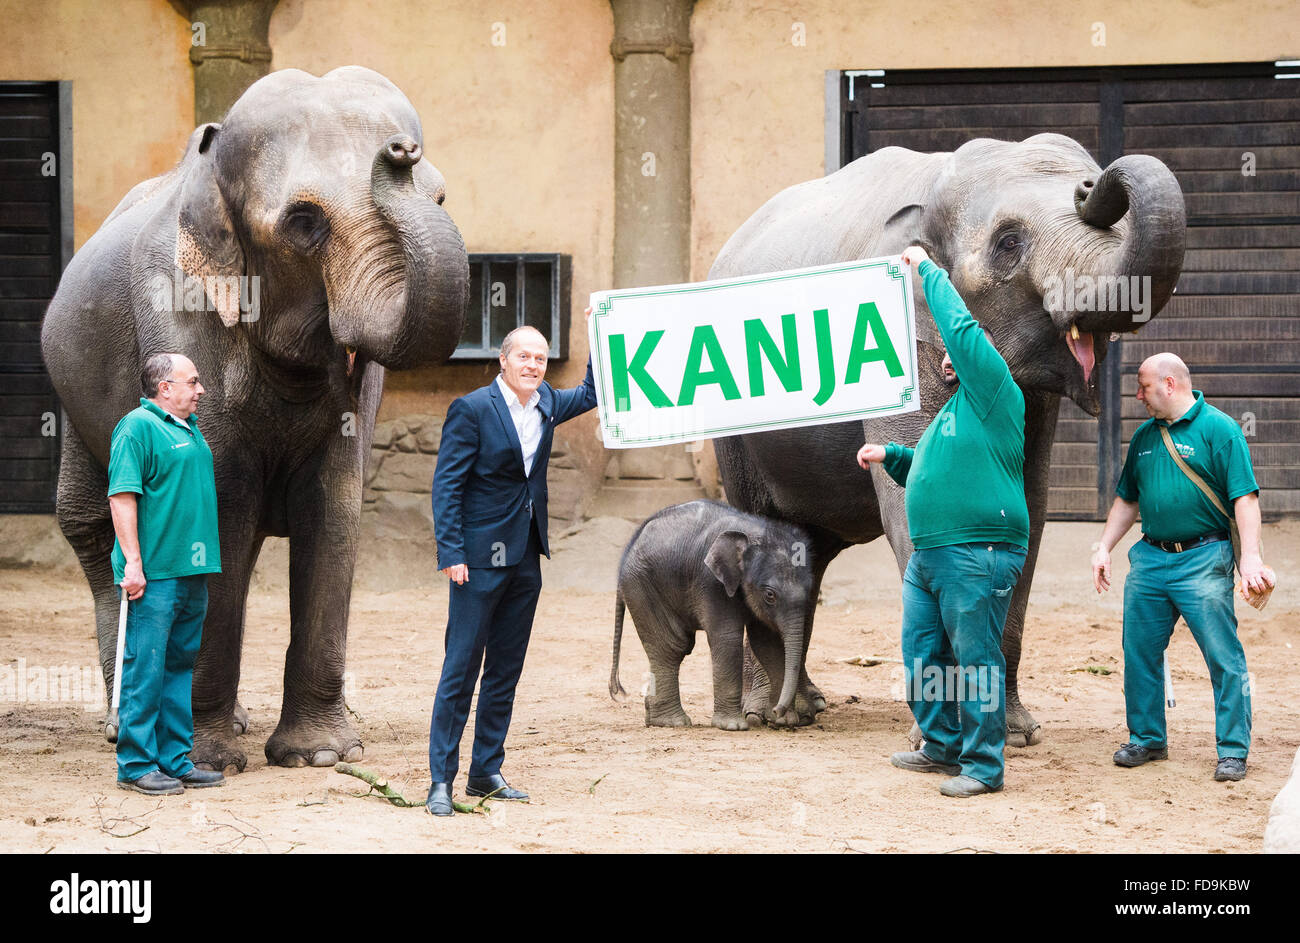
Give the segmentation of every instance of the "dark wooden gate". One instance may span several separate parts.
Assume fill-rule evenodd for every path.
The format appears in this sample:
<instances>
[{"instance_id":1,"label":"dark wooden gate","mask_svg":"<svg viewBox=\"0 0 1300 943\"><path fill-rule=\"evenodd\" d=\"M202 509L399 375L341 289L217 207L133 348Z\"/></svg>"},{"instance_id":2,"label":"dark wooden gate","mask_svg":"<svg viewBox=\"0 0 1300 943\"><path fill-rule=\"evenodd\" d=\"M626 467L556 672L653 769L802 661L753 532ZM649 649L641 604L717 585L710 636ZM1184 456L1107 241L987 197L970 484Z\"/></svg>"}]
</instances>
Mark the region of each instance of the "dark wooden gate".
<instances>
[{"instance_id":1,"label":"dark wooden gate","mask_svg":"<svg viewBox=\"0 0 1300 943\"><path fill-rule=\"evenodd\" d=\"M1163 160L1177 175L1188 202L1188 250L1177 294L1154 322L1112 347L1101 377L1104 408L1100 423L1063 400L1053 453L1049 514L1052 519L1100 520L1109 506L1129 439L1146 414L1135 398L1137 365L1148 355L1169 348L1184 358L1206 398L1241 422L1248 435L1266 517L1300 513L1300 193L1300 77L1280 77L1300 70L1270 63L1075 69L916 70L842 74L841 164L890 144L922 151L948 151L977 136L1017 140L1045 131L1063 133L1083 143L1102 167L1126 153L1149 153Z\"/></svg>"},{"instance_id":2,"label":"dark wooden gate","mask_svg":"<svg viewBox=\"0 0 1300 943\"><path fill-rule=\"evenodd\" d=\"M0 512L51 513L54 509L61 426L58 403L42 362L39 340L41 318L56 286L71 245L65 245L62 211L70 165L64 167L65 149L61 148L60 91L58 83L0 82Z\"/></svg>"}]
</instances>

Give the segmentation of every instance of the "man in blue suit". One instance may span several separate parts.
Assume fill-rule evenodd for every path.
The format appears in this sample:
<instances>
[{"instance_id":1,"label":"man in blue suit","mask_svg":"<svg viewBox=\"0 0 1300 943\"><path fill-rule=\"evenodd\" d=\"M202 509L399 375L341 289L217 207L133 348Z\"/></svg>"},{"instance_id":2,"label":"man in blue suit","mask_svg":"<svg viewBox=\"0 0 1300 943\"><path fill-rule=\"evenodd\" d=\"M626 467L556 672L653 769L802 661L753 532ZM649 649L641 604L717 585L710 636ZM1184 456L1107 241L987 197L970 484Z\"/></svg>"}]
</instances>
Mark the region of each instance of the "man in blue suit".
<instances>
[{"instance_id":1,"label":"man in blue suit","mask_svg":"<svg viewBox=\"0 0 1300 943\"><path fill-rule=\"evenodd\" d=\"M597 403L590 360L581 387L557 391L544 381L549 343L537 329L522 326L508 334L501 344L500 374L493 382L451 402L444 424L432 491L439 568L451 579L445 655L431 722L429 754L432 784L425 804L433 815L453 815L452 784L459 766L459 747L475 686L482 669L467 795L526 800L528 795L510 787L500 773L516 687L522 668L541 587L540 554L550 555L547 534L547 469L555 426L592 409Z\"/></svg>"}]
</instances>

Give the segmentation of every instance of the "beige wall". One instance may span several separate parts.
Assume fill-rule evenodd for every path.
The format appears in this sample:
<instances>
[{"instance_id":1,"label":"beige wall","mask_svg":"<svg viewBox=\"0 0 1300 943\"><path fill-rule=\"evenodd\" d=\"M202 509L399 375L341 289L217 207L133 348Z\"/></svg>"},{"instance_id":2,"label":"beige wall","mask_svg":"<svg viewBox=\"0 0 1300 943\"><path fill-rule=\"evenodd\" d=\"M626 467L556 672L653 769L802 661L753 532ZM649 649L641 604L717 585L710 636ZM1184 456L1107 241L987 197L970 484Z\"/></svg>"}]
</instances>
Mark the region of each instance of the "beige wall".
<instances>
[{"instance_id":1,"label":"beige wall","mask_svg":"<svg viewBox=\"0 0 1300 943\"><path fill-rule=\"evenodd\" d=\"M612 284L614 66L608 50L614 25L608 0L444 0L281 0L269 25L274 68L298 67L317 74L353 62L381 71L403 89L422 116L427 154L448 179L448 206L471 251L558 251L573 255L573 327L569 363L557 364L548 378L563 386L578 382L587 351L581 313L589 291ZM1138 64L1300 58L1300 20L1294 0L1251 3L1159 0L932 2L911 7L886 2L698 0L692 23L692 276L703 279L723 242L757 207L781 188L823 174L824 74L827 69ZM74 176L76 243L81 246L132 185L173 167L193 126L193 81L187 25L166 0L0 0L0 79L71 79L74 84ZM450 398L490 380L495 367L458 365L390 376L380 418L416 413L443 414ZM565 429L594 485L604 467L593 415ZM1095 22L1105 24L1106 46L1093 45ZM807 45L793 45L795 23L802 23ZM500 22L505 28L505 45L492 44Z\"/></svg>"},{"instance_id":2,"label":"beige wall","mask_svg":"<svg viewBox=\"0 0 1300 943\"><path fill-rule=\"evenodd\" d=\"M86 0L0 0L0 80L71 81L73 94L73 169L75 243L78 248L95 232L122 197L137 183L171 169L180 158L193 125L193 78L188 56L190 34L187 24L165 0L121 0L115 3Z\"/></svg>"},{"instance_id":3,"label":"beige wall","mask_svg":"<svg viewBox=\"0 0 1300 943\"><path fill-rule=\"evenodd\" d=\"M269 24L274 69L296 67L318 74L344 64L361 64L383 73L407 94L421 116L427 157L443 172L448 184L447 208L460 228L470 251L554 251L572 254L572 324L569 361L547 372L552 384L567 386L580 383L588 349L582 311L590 292L611 284L613 231L613 110L612 13L607 0L514 0L497 4L460 0L435 4L419 0L281 0ZM496 364L446 367L389 375L380 419L414 413L443 414L451 398L491 380ZM594 415L577 419L562 431L596 481L604 469ZM504 24L504 45L492 44L502 34L497 24Z\"/></svg>"},{"instance_id":4,"label":"beige wall","mask_svg":"<svg viewBox=\"0 0 1300 943\"><path fill-rule=\"evenodd\" d=\"M692 66L693 279L703 279L728 236L771 196L787 186L822 175L824 168L824 74L827 69L1077 66L1277 60L1300 58L1300 5L1294 0L1242 3L1232 0L1088 0L991 0L908 4L835 0L788 3L699 0L691 23L695 51ZM1093 23L1104 23L1106 46L1093 45ZM806 46L793 44L795 22L805 25Z\"/></svg>"}]
</instances>

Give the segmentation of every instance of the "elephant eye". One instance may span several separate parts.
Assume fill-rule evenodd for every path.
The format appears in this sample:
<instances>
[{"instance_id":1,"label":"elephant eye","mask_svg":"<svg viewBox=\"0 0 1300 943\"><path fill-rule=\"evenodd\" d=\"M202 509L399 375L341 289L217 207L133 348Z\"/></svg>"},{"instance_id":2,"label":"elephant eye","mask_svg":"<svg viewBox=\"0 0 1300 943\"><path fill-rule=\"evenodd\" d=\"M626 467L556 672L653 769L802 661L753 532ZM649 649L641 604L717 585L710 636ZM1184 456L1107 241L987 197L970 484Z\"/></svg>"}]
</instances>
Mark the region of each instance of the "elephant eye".
<instances>
[{"instance_id":1,"label":"elephant eye","mask_svg":"<svg viewBox=\"0 0 1300 943\"><path fill-rule=\"evenodd\" d=\"M766 604L773 605L776 603L777 599L776 593L769 587L765 587L764 592L764 597Z\"/></svg>"},{"instance_id":2,"label":"elephant eye","mask_svg":"<svg viewBox=\"0 0 1300 943\"><path fill-rule=\"evenodd\" d=\"M1023 240L1019 232L1013 231L1002 233L996 244L996 251L999 253L1011 253L1021 248L1023 244Z\"/></svg>"},{"instance_id":3,"label":"elephant eye","mask_svg":"<svg viewBox=\"0 0 1300 943\"><path fill-rule=\"evenodd\" d=\"M319 207L309 203L297 203L287 209L283 218L282 225L289 239L302 251L309 251L316 248L323 242L329 231L328 223Z\"/></svg>"}]
</instances>

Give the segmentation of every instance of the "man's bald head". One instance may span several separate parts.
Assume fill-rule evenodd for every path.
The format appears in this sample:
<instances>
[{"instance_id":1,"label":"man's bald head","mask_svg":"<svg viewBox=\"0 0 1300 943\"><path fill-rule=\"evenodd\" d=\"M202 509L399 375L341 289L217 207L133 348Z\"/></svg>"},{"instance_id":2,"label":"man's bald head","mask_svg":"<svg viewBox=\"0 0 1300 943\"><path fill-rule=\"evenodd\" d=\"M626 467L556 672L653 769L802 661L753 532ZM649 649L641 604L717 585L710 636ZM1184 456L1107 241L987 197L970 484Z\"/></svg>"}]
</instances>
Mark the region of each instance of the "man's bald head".
<instances>
[{"instance_id":1,"label":"man's bald head","mask_svg":"<svg viewBox=\"0 0 1300 943\"><path fill-rule=\"evenodd\" d=\"M1147 358L1139 367L1137 399L1144 405L1151 416L1157 419L1174 421L1181 417L1195 401L1189 370L1183 360L1171 352L1162 352Z\"/></svg>"},{"instance_id":2,"label":"man's bald head","mask_svg":"<svg viewBox=\"0 0 1300 943\"><path fill-rule=\"evenodd\" d=\"M1183 360L1175 354L1168 352L1160 352L1146 359L1139 368L1139 372L1148 371L1156 382L1162 382L1168 379L1172 379L1175 391L1190 393L1192 388L1189 369Z\"/></svg>"}]
</instances>

